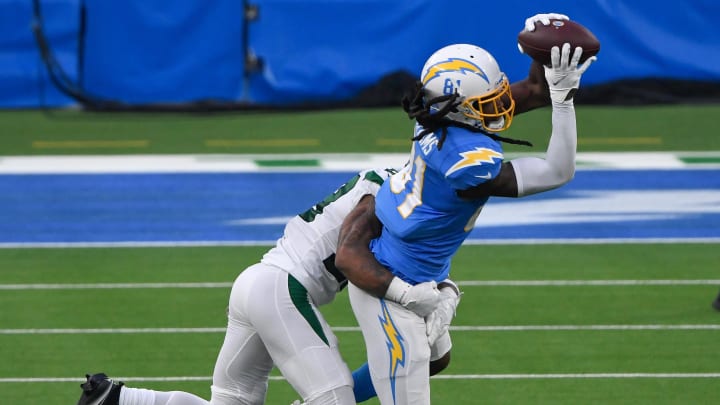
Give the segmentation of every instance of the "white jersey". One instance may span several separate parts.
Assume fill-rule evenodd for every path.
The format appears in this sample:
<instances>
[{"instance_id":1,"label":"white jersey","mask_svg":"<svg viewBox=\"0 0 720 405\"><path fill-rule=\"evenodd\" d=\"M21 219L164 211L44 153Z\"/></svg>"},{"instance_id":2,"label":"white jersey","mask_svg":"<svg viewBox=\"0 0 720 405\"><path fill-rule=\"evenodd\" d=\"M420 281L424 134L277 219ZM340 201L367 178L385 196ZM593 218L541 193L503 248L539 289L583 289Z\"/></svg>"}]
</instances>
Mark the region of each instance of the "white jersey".
<instances>
[{"instance_id":1,"label":"white jersey","mask_svg":"<svg viewBox=\"0 0 720 405\"><path fill-rule=\"evenodd\" d=\"M334 265L334 261L340 229L345 218L365 195L376 195L383 182L397 170L392 169L363 170L326 198L306 211L292 218L285 227L283 236L279 239L276 245L263 256L262 263L277 267L289 273L305 287L316 305L321 305L331 302L335 296L348 282Z\"/></svg>"}]
</instances>

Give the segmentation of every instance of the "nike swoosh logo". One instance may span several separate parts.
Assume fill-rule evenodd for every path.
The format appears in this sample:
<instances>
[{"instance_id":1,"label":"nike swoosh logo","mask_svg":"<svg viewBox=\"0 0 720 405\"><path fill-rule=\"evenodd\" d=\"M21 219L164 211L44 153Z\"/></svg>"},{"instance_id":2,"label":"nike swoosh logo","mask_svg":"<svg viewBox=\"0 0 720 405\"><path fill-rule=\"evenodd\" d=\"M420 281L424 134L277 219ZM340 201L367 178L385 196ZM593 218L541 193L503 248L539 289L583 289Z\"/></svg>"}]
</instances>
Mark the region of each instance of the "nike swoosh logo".
<instances>
[{"instance_id":1,"label":"nike swoosh logo","mask_svg":"<svg viewBox=\"0 0 720 405\"><path fill-rule=\"evenodd\" d=\"M488 172L484 175L475 175L475 177L482 179L491 179L492 177L491 173L489 172Z\"/></svg>"},{"instance_id":2,"label":"nike swoosh logo","mask_svg":"<svg viewBox=\"0 0 720 405\"><path fill-rule=\"evenodd\" d=\"M558 84L566 78L567 78L567 75L565 75L563 76L556 81L554 81L553 80L552 85L556 85Z\"/></svg>"}]
</instances>

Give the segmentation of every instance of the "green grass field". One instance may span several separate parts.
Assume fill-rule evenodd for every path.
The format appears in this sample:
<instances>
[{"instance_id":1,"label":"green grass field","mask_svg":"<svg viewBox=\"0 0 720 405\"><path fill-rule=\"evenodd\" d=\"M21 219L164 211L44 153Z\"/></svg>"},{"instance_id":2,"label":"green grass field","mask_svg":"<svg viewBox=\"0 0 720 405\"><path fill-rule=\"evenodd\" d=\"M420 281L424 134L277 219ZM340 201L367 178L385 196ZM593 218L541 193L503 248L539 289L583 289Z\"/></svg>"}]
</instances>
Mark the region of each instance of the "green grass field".
<instances>
[{"instance_id":1,"label":"green grass field","mask_svg":"<svg viewBox=\"0 0 720 405\"><path fill-rule=\"evenodd\" d=\"M399 108L340 110L327 112L180 114L85 113L76 111L60 111L45 113L38 111L0 111L0 155L195 153L231 153L404 152L409 150L409 139L412 134L412 123ZM579 151L697 151L720 150L720 139L717 135L719 105L635 107L577 106ZM506 136L532 141L535 148L507 145L507 151L545 151L550 131L550 109L544 108L516 117Z\"/></svg>"},{"instance_id":2,"label":"green grass field","mask_svg":"<svg viewBox=\"0 0 720 405\"><path fill-rule=\"evenodd\" d=\"M453 264L453 277L465 292L453 329L453 360L448 370L431 381L433 404L711 404L720 397L720 314L709 306L719 289L720 249L717 244L581 244L577 245L470 245L462 247ZM74 404L80 392L79 385L85 372L100 372L123 378L129 386L166 390L187 390L209 399L210 377L223 334L229 285L241 270L259 259L267 247L182 247L173 248L144 248L0 249L0 405ZM349 111L196 115L88 114L77 112L0 111L0 155L96 154L406 152L411 123L396 109ZM717 122L720 106L631 107L578 107L581 151L720 151ZM351 369L364 362L364 346L344 292L322 311L337 331L343 354ZM515 120L511 137L533 140L539 153L544 150L549 129L549 111L540 109ZM270 386L267 404L288 404L298 397L276 372ZM152 285L147 283L221 283L213 287ZM169 332L157 328L186 328Z\"/></svg>"},{"instance_id":3,"label":"green grass field","mask_svg":"<svg viewBox=\"0 0 720 405\"><path fill-rule=\"evenodd\" d=\"M623 403L644 404L667 403L709 403L720 394L717 377L720 354L714 348L720 331L701 326L719 326L718 314L708 306L718 287L704 284L651 284L652 280L704 280L717 278L717 245L634 245L464 246L454 261L454 276L465 291L455 324L453 360L445 378L431 380L434 403L497 403ZM127 378L131 386L186 390L207 397L214 359L221 342L228 288L146 288L143 283L229 283L243 267L257 260L265 249L261 247L211 247L203 248L34 249L0 250L0 285L64 285L68 288L2 290L3 330L13 329L19 333L0 334L0 352L4 360L0 378L44 378L43 382L0 382L0 396L12 404L73 403L80 390L73 381L88 371L102 371ZM363 363L364 351L359 331L337 331L346 361L352 368ZM330 323L337 327L356 327L345 292L332 304L322 309ZM289 404L296 396L284 380L271 381L268 404ZM668 378L635 377L579 378L574 374L636 374L668 373ZM146 328L218 328L214 333L153 333ZM634 285L588 285L579 282L589 280L638 280L650 283ZM134 283L129 288L79 289L67 285ZM143 381L145 377L199 377L199 381ZM547 281L538 285L502 285L525 280ZM677 376L715 372L715 378ZM625 327L611 330L593 329L599 324ZM576 280L578 285L551 285L563 280ZM633 330L626 327L656 325L650 329ZM492 330L498 326L515 326L516 330ZM133 328L135 333L119 333L122 328ZM51 329L62 329L69 333L52 333ZM482 285L493 280L501 285ZM103 333L87 333L100 328Z\"/></svg>"}]
</instances>

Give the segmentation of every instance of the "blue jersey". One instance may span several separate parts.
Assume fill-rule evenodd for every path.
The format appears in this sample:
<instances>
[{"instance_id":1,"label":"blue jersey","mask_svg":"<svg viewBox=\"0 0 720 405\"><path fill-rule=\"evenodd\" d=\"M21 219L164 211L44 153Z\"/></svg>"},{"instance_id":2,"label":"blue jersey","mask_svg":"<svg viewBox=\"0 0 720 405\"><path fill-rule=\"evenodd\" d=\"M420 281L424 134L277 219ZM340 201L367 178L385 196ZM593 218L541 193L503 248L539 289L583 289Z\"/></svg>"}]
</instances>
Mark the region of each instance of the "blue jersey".
<instances>
[{"instance_id":1,"label":"blue jersey","mask_svg":"<svg viewBox=\"0 0 720 405\"><path fill-rule=\"evenodd\" d=\"M456 191L476 186L497 176L501 168L503 157L501 144L486 135L450 126L441 150L437 147L441 132L437 131L413 143L411 159L405 167L382 185L376 197L376 214L383 224L382 235L371 242L371 249L379 261L397 276L412 284L432 280L441 281L448 277L451 259L474 226L475 221L487 199L465 200L458 197ZM417 124L415 134L423 129Z\"/></svg>"}]
</instances>

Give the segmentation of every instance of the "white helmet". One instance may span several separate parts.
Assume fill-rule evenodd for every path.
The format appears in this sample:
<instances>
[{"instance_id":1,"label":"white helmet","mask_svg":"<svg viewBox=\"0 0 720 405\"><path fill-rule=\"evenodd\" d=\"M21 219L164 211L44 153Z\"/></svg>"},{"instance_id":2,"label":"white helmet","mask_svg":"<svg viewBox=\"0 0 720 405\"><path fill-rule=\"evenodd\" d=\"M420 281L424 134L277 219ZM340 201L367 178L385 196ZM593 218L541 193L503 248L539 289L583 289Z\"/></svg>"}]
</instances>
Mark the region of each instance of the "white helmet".
<instances>
[{"instance_id":1,"label":"white helmet","mask_svg":"<svg viewBox=\"0 0 720 405\"><path fill-rule=\"evenodd\" d=\"M511 124L515 107L507 77L500 69L494 57L485 50L474 45L464 44L455 44L439 49L426 61L421 74L421 81L425 90L425 98L426 102L437 97L456 93L460 96L454 102L460 102L456 109L449 112L446 117L451 120L492 132L497 132L507 129ZM436 112L447 103L443 102L430 107Z\"/></svg>"}]
</instances>

